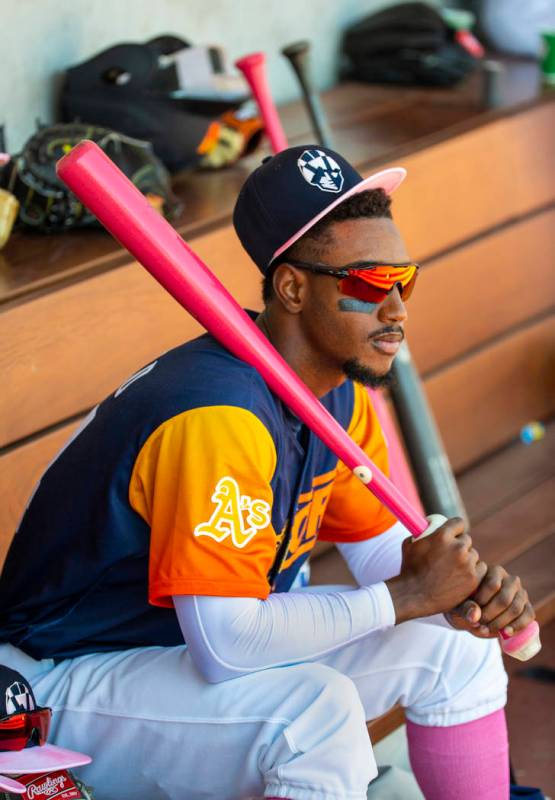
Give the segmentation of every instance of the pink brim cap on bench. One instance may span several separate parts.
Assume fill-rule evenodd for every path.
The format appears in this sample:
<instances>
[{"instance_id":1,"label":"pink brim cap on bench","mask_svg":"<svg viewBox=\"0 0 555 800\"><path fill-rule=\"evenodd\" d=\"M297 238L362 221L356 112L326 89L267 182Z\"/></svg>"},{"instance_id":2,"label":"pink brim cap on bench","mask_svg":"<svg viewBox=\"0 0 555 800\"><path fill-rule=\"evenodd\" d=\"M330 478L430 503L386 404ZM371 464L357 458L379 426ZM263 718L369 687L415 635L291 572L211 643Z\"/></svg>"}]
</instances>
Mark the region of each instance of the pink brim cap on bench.
<instances>
[{"instance_id":1,"label":"pink brim cap on bench","mask_svg":"<svg viewBox=\"0 0 555 800\"><path fill-rule=\"evenodd\" d=\"M17 751L6 751L0 752L0 775L6 775L31 774L73 768L89 764L92 760L90 756L53 745L46 744L41 747L37 746Z\"/></svg>"}]
</instances>

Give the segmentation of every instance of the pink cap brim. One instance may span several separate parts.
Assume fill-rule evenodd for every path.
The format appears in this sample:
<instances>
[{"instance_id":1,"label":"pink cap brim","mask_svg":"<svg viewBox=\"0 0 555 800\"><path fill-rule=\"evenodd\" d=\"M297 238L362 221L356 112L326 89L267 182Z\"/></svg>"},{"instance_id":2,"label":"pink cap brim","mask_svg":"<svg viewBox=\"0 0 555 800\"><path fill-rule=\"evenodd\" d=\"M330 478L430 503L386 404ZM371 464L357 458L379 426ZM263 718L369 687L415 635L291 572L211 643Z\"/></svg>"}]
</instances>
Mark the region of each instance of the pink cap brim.
<instances>
[{"instance_id":1,"label":"pink cap brim","mask_svg":"<svg viewBox=\"0 0 555 800\"><path fill-rule=\"evenodd\" d=\"M20 794L24 794L26 790L25 786L19 782L2 775L0 775L0 790L8 792Z\"/></svg>"},{"instance_id":2,"label":"pink cap brim","mask_svg":"<svg viewBox=\"0 0 555 800\"><path fill-rule=\"evenodd\" d=\"M405 169L401 167L394 167L376 173L363 180L332 202L323 210L307 223L279 248L275 252L272 257L270 264L282 253L286 250L296 241L300 238L321 219L346 199L359 193L365 191L378 188L382 188L387 194L391 194L403 181L407 173Z\"/></svg>"},{"instance_id":3,"label":"pink cap brim","mask_svg":"<svg viewBox=\"0 0 555 800\"><path fill-rule=\"evenodd\" d=\"M41 747L37 746L15 752L9 751L0 752L0 774L21 774L45 772L82 766L90 763L92 759L88 755L47 744Z\"/></svg>"}]
</instances>

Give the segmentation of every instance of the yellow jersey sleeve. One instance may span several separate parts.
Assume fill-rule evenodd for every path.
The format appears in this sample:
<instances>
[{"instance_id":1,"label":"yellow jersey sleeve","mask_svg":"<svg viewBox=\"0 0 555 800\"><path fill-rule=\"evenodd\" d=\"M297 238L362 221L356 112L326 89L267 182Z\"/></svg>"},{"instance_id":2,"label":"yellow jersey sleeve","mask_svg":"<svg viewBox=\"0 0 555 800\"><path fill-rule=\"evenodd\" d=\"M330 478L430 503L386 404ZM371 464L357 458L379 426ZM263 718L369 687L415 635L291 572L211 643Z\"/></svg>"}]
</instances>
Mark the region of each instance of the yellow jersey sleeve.
<instances>
[{"instance_id":1,"label":"yellow jersey sleeve","mask_svg":"<svg viewBox=\"0 0 555 800\"><path fill-rule=\"evenodd\" d=\"M339 461L330 497L318 536L318 539L335 542L354 542L368 539L387 531L397 520L389 511L352 473L343 463ZM366 453L373 462L385 475L389 477L388 453L382 430L368 392L363 386L354 383L354 408L348 432L351 437Z\"/></svg>"},{"instance_id":2,"label":"yellow jersey sleeve","mask_svg":"<svg viewBox=\"0 0 555 800\"><path fill-rule=\"evenodd\" d=\"M149 563L149 600L153 605L172 607L172 594L267 597L270 591L267 575L275 556L276 539L271 520L273 495L271 485L277 459L274 442L268 430L254 414L242 408L230 406L212 406L188 410L166 421L153 432L142 447L134 465L129 486L129 503L151 528Z\"/></svg>"}]
</instances>

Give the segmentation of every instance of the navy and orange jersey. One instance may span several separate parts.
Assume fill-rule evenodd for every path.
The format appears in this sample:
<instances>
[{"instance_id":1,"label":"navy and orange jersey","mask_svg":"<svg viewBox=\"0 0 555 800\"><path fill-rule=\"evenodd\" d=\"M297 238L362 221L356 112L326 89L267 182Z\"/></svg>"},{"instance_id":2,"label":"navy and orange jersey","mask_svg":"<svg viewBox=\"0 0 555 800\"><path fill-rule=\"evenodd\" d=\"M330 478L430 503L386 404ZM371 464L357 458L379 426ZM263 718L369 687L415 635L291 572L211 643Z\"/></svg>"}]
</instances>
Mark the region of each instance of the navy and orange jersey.
<instances>
[{"instance_id":1,"label":"navy and orange jersey","mask_svg":"<svg viewBox=\"0 0 555 800\"><path fill-rule=\"evenodd\" d=\"M44 474L28 506L8 554L0 582L0 641L8 641L35 657L69 657L85 653L151 645L175 645L183 641L172 603L172 594L267 597L271 591L287 591L318 538L336 542L361 540L383 533L395 519L308 429L272 394L255 369L238 360L207 334L171 351L137 373L95 409ZM387 451L367 391L348 380L321 401L381 469L387 473Z\"/></svg>"}]
</instances>

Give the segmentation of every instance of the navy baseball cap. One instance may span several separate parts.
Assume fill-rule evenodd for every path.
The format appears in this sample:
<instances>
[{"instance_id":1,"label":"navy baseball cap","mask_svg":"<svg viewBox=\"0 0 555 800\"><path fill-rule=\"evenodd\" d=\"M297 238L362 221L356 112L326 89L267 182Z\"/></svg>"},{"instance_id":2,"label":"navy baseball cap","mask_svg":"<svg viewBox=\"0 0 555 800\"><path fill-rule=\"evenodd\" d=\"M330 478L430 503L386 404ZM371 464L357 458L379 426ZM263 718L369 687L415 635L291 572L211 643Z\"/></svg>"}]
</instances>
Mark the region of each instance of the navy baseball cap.
<instances>
[{"instance_id":1,"label":"navy baseball cap","mask_svg":"<svg viewBox=\"0 0 555 800\"><path fill-rule=\"evenodd\" d=\"M348 197L367 190L381 188L390 195L406 177L406 171L401 167L389 168L364 178L337 152L319 145L305 145L288 148L267 159L248 177L240 191L233 214L234 227L243 246L262 273L288 248L328 213Z\"/></svg>"}]
</instances>

